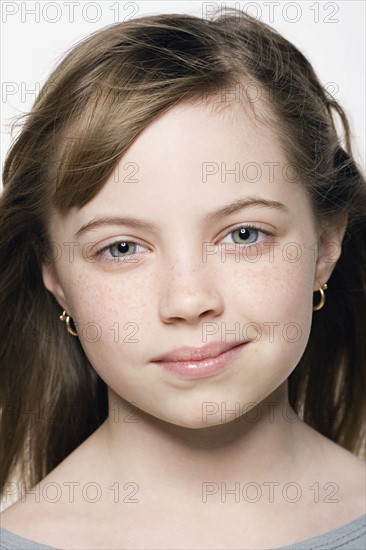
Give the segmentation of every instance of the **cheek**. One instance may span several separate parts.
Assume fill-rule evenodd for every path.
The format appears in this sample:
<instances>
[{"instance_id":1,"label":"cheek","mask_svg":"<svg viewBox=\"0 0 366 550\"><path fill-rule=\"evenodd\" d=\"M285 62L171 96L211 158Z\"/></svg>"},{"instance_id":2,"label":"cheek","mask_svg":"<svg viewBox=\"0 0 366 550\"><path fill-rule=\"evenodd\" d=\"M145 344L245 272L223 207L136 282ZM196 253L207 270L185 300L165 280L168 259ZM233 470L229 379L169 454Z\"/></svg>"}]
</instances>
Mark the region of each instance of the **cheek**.
<instances>
[{"instance_id":1,"label":"cheek","mask_svg":"<svg viewBox=\"0 0 366 550\"><path fill-rule=\"evenodd\" d=\"M146 285L143 279L120 271L111 272L93 272L92 268L82 268L69 286L70 304L75 313L75 317L83 328L92 322L98 323L105 334L112 331L110 327L115 323L126 323L143 318L144 314L143 310L147 302L144 292Z\"/></svg>"},{"instance_id":2,"label":"cheek","mask_svg":"<svg viewBox=\"0 0 366 550\"><path fill-rule=\"evenodd\" d=\"M285 279L286 283L279 286L279 290L277 296L272 296L271 309L272 315L270 320L276 323L273 325L268 324L268 329L265 335L266 340L271 343L266 347L267 352L271 353L275 348L278 363L285 373L286 377L291 373L298 363L306 348L310 336L312 317L312 282L310 278L306 276L306 270L302 268L299 262L299 265L288 269L288 275Z\"/></svg>"},{"instance_id":3,"label":"cheek","mask_svg":"<svg viewBox=\"0 0 366 550\"><path fill-rule=\"evenodd\" d=\"M145 288L146 285L139 286L136 278L128 277L122 274L117 275L88 273L84 270L69 289L69 302L71 310L75 313L73 318L79 337L80 342L91 364L99 369L108 370L108 364L122 365L122 361L127 364L132 364L132 357L136 355L143 345L146 337L146 329L144 332L144 321L147 317L147 309L149 302L143 292L135 289Z\"/></svg>"},{"instance_id":4,"label":"cheek","mask_svg":"<svg viewBox=\"0 0 366 550\"><path fill-rule=\"evenodd\" d=\"M229 288L233 289L232 298L238 317L248 323L247 338L255 338L257 333L265 342L274 342L282 346L293 341L293 347L299 346L305 348L310 332L312 317L312 302L314 265L306 249L302 247L301 257L283 255L280 249L271 262L268 256L264 256L256 263L234 268L227 283Z\"/></svg>"}]
</instances>

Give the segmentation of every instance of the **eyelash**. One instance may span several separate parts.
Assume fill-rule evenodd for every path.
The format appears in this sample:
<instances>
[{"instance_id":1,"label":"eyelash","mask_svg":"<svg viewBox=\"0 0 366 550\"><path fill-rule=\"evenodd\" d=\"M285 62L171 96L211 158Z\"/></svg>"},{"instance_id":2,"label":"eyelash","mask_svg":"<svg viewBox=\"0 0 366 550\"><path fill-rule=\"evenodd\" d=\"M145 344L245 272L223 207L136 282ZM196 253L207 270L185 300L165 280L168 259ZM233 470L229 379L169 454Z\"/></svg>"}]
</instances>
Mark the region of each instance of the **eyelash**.
<instances>
[{"instance_id":1,"label":"eyelash","mask_svg":"<svg viewBox=\"0 0 366 550\"><path fill-rule=\"evenodd\" d=\"M229 231L226 236L230 235L241 229L246 229L253 230L268 236L273 236L273 234L267 230L263 229L261 225L244 224L240 224ZM124 243L129 244L133 244L137 246L142 246L134 241L130 241L122 239L115 241L100 249L95 255L97 258L102 258L104 252L119 244ZM102 261L108 263L116 263L123 262L124 258L135 258L139 253L133 253L119 258L115 257L103 258ZM253 243L249 245L245 245L245 243L230 243L236 245L243 246L248 249L252 247L257 245L257 243Z\"/></svg>"}]
</instances>

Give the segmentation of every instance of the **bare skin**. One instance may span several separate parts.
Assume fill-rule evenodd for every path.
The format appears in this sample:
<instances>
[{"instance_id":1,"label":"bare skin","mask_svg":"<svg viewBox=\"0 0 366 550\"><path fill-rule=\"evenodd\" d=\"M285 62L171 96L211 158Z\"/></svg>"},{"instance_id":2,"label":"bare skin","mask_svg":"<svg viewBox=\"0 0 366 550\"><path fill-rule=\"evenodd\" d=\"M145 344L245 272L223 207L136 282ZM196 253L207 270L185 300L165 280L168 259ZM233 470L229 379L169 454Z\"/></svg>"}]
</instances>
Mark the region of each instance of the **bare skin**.
<instances>
[{"instance_id":1,"label":"bare skin","mask_svg":"<svg viewBox=\"0 0 366 550\"><path fill-rule=\"evenodd\" d=\"M255 443L263 427L257 422L247 421L248 430L243 429L243 420L226 424L226 444L217 445L218 430L203 434L195 430L196 439L187 446L187 440L192 434L185 428L172 439L172 425L161 426L153 417L148 418L130 409L123 418L136 418L143 433L143 423L149 424L153 436L148 457L137 454L137 449L148 443L136 429L136 424L124 423L129 440L124 459L125 468L115 472L108 422L104 424L35 487L35 493L26 494L1 514L1 526L23 537L58 548L76 549L87 548L91 550L131 548L172 549L195 548L250 549L275 548L288 545L314 537L346 524L365 514L365 462L329 440L301 421L288 422L288 441L292 443L291 460L285 463L277 460L270 450L258 462L256 477L246 474L240 463L245 463L245 448ZM169 457L178 446L182 452L181 464L172 464ZM275 432L280 416L275 416L270 428ZM211 456L215 456L216 474L211 471ZM271 398L278 403L282 387ZM287 417L294 420L297 416L288 408ZM225 500L221 482L226 484L227 495ZM277 483L271 495L269 482ZM239 482L237 498L232 491ZM97 495L95 487L100 491L100 498L96 503ZM255 492L254 482L259 487L260 493ZM60 498L54 504L57 492Z\"/></svg>"},{"instance_id":2,"label":"bare skin","mask_svg":"<svg viewBox=\"0 0 366 550\"><path fill-rule=\"evenodd\" d=\"M36 495L29 494L1 514L1 526L16 534L57 548L102 550L128 548L175 549L248 549L275 548L311 538L353 521L365 513L365 463L303 423L288 406L287 380L305 350L311 328L313 292L329 279L339 257L346 223L343 218L333 227L323 231L315 225L307 196L299 183L285 183L280 172L270 184L265 176L254 184L229 178L225 184L219 172L203 182L202 163L213 159L232 168L238 160L264 167L273 161L283 167L288 160L271 130L255 125L245 112L212 114L206 105L176 107L147 128L128 151L122 162L138 165L140 182L109 181L91 202L62 218L55 216L51 224L52 238L65 252L55 266L43 266L44 285L77 323L80 342L90 362L109 387L109 416L102 426L36 486ZM246 333L249 342L235 361L221 373L198 380L183 380L166 372L152 360L159 355L182 345L196 346L226 339L218 333L204 342L201 329L205 322L215 327L254 322L261 330L261 339L250 331ZM249 261L236 262L232 251L225 262L215 253L202 262L202 242L218 244L227 240L239 223L259 224L275 234L267 242L278 241L272 261L262 239L257 242L262 252L259 262L248 246ZM118 240L138 243L140 250L135 264L86 262L80 250L92 241L103 247ZM115 226L100 227L81 237L72 264L63 243L70 243L79 228L100 214L138 217L156 225L155 231ZM285 204L288 213L255 205L208 221L207 215L229 203L253 195ZM140 329L135 345L115 340L109 328L117 322L121 328L132 322ZM80 329L91 321L103 328L102 338L92 343ZM290 321L300 328L300 339L277 330L271 340L269 322L281 328ZM285 257L279 248L295 241L303 255L295 262L292 248ZM214 413L203 414L203 405L214 404ZM320 242L319 253L314 257L314 241ZM238 502L230 491L238 489Z\"/></svg>"}]
</instances>

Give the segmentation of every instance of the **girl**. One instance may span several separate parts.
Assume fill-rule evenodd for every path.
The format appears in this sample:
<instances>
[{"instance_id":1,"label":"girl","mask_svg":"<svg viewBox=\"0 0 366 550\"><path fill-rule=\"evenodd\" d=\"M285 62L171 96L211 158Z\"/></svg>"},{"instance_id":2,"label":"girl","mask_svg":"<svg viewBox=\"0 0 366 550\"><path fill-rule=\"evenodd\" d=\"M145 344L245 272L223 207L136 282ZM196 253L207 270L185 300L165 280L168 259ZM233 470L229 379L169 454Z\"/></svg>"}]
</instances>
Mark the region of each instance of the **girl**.
<instances>
[{"instance_id":1,"label":"girl","mask_svg":"<svg viewBox=\"0 0 366 550\"><path fill-rule=\"evenodd\" d=\"M298 49L265 24L237 10L228 9L204 20L192 15L153 15L107 26L76 45L49 77L6 160L1 208L2 417L2 492L4 504L16 499L1 515L1 548L115 549L128 548L170 549L365 548L365 470L364 455L366 283L366 184L353 158L347 119L341 107L322 87L311 66ZM339 114L345 134L344 147L335 129L335 115Z\"/></svg>"}]
</instances>

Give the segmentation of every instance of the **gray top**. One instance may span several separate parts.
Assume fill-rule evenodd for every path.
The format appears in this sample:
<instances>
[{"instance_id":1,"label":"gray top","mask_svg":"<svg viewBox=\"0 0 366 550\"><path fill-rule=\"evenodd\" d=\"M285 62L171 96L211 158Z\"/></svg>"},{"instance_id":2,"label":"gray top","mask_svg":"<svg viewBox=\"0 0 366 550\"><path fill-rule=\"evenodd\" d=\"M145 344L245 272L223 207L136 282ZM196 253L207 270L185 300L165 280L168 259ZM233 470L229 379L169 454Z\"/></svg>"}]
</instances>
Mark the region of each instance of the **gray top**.
<instances>
[{"instance_id":1,"label":"gray top","mask_svg":"<svg viewBox=\"0 0 366 550\"><path fill-rule=\"evenodd\" d=\"M366 550L366 514L357 519L325 534L317 536L295 544L283 547L278 547L272 550L332 550L338 549L347 550ZM0 550L61 550L26 539L0 527Z\"/></svg>"}]
</instances>

